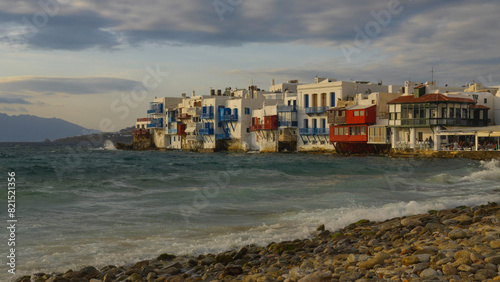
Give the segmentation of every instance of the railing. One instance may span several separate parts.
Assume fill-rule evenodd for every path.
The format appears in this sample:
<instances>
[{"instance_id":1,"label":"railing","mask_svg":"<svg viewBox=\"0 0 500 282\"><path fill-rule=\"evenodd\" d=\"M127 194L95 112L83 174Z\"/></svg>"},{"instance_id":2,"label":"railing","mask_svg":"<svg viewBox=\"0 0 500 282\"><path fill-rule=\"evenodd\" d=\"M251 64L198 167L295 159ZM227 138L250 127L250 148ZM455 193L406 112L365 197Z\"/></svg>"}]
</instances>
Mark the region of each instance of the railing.
<instances>
[{"instance_id":1,"label":"railing","mask_svg":"<svg viewBox=\"0 0 500 282\"><path fill-rule=\"evenodd\" d=\"M331 124L346 124L346 117L344 116L342 117L337 117L329 118L328 122Z\"/></svg>"},{"instance_id":2,"label":"railing","mask_svg":"<svg viewBox=\"0 0 500 282\"><path fill-rule=\"evenodd\" d=\"M186 135L186 140L189 141L202 141L202 140L201 136L197 135L188 135L187 137Z\"/></svg>"},{"instance_id":3,"label":"railing","mask_svg":"<svg viewBox=\"0 0 500 282\"><path fill-rule=\"evenodd\" d=\"M315 129L313 128L299 128L299 134L302 135L314 135L315 131Z\"/></svg>"},{"instance_id":4,"label":"railing","mask_svg":"<svg viewBox=\"0 0 500 282\"><path fill-rule=\"evenodd\" d=\"M154 103L152 104L151 105L149 110L147 110L148 115L149 114L158 114L163 113L163 103Z\"/></svg>"},{"instance_id":5,"label":"railing","mask_svg":"<svg viewBox=\"0 0 500 282\"><path fill-rule=\"evenodd\" d=\"M329 135L329 128L315 128L314 131L315 134L318 135Z\"/></svg>"},{"instance_id":6,"label":"railing","mask_svg":"<svg viewBox=\"0 0 500 282\"><path fill-rule=\"evenodd\" d=\"M213 135L214 133L214 129L212 128L203 128L198 130L199 135Z\"/></svg>"},{"instance_id":7,"label":"railing","mask_svg":"<svg viewBox=\"0 0 500 282\"><path fill-rule=\"evenodd\" d=\"M190 119L191 117L191 115L185 113L183 114L179 114L177 117L177 119Z\"/></svg>"},{"instance_id":8,"label":"railing","mask_svg":"<svg viewBox=\"0 0 500 282\"><path fill-rule=\"evenodd\" d=\"M178 133L178 129L176 128L171 128L169 129L168 130L168 134L177 134Z\"/></svg>"},{"instance_id":9,"label":"railing","mask_svg":"<svg viewBox=\"0 0 500 282\"><path fill-rule=\"evenodd\" d=\"M212 112L210 113L201 113L200 118L203 119L213 119L214 117L214 113Z\"/></svg>"},{"instance_id":10,"label":"railing","mask_svg":"<svg viewBox=\"0 0 500 282\"><path fill-rule=\"evenodd\" d=\"M152 119L148 125L147 123L147 128L162 128L163 126L163 118L158 118L160 119Z\"/></svg>"},{"instance_id":11,"label":"railing","mask_svg":"<svg viewBox=\"0 0 500 282\"><path fill-rule=\"evenodd\" d=\"M224 115L220 116L220 121L236 121L238 120L238 116L236 114L233 114L229 115Z\"/></svg>"},{"instance_id":12,"label":"railing","mask_svg":"<svg viewBox=\"0 0 500 282\"><path fill-rule=\"evenodd\" d=\"M216 134L215 137L216 140L230 139L230 137L229 133L223 133L221 134Z\"/></svg>"},{"instance_id":13,"label":"railing","mask_svg":"<svg viewBox=\"0 0 500 282\"><path fill-rule=\"evenodd\" d=\"M330 107L324 106L320 107L309 107L305 108L306 115L307 114L321 114L326 112L329 108Z\"/></svg>"},{"instance_id":14,"label":"railing","mask_svg":"<svg viewBox=\"0 0 500 282\"><path fill-rule=\"evenodd\" d=\"M256 124L258 125L252 125L249 127L249 131L252 132L257 131L262 129L262 125L260 124Z\"/></svg>"},{"instance_id":15,"label":"railing","mask_svg":"<svg viewBox=\"0 0 500 282\"><path fill-rule=\"evenodd\" d=\"M132 132L133 135L146 135L150 134L150 131L147 129L133 129Z\"/></svg>"},{"instance_id":16,"label":"railing","mask_svg":"<svg viewBox=\"0 0 500 282\"><path fill-rule=\"evenodd\" d=\"M278 126L281 127L296 127L298 126L298 122L296 121L278 121Z\"/></svg>"},{"instance_id":17,"label":"railing","mask_svg":"<svg viewBox=\"0 0 500 282\"><path fill-rule=\"evenodd\" d=\"M287 105L278 105L277 107L277 111L280 112L293 112L297 111L297 110L296 106L290 105L291 106Z\"/></svg>"},{"instance_id":18,"label":"railing","mask_svg":"<svg viewBox=\"0 0 500 282\"><path fill-rule=\"evenodd\" d=\"M482 121L480 120L469 119L453 118L416 118L412 119L401 119L401 125L406 126L427 126L431 125L435 126L439 125L458 126L480 126Z\"/></svg>"},{"instance_id":19,"label":"railing","mask_svg":"<svg viewBox=\"0 0 500 282\"><path fill-rule=\"evenodd\" d=\"M148 122L152 120L152 118L137 118L137 122Z\"/></svg>"}]
</instances>

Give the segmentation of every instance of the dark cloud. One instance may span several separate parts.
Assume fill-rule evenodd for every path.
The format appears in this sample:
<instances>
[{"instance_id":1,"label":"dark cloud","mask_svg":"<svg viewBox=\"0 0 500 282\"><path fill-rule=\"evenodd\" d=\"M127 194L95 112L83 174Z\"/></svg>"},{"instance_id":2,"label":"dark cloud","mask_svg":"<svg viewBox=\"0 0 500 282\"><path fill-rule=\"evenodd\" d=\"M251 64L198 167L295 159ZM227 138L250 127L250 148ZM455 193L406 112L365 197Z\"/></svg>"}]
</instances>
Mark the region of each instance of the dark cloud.
<instances>
[{"instance_id":1,"label":"dark cloud","mask_svg":"<svg viewBox=\"0 0 500 282\"><path fill-rule=\"evenodd\" d=\"M26 99L15 97L0 97L0 104L32 104L31 102L24 100Z\"/></svg>"},{"instance_id":2,"label":"dark cloud","mask_svg":"<svg viewBox=\"0 0 500 282\"><path fill-rule=\"evenodd\" d=\"M132 80L116 78L96 77L66 78L64 77L22 77L18 78L0 80L0 93L4 92L24 94L29 93L34 93L44 95L48 93L67 94L99 94L115 92L130 92L137 86L141 85L140 83Z\"/></svg>"}]
</instances>

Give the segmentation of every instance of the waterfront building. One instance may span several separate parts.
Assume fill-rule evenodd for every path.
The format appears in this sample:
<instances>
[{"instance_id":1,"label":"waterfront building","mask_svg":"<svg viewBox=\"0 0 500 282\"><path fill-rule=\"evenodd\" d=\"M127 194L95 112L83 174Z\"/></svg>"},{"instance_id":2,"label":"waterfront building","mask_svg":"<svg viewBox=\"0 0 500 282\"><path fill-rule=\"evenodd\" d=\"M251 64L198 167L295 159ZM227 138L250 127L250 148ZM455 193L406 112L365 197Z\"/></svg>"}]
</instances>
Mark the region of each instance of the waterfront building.
<instances>
[{"instance_id":1,"label":"waterfront building","mask_svg":"<svg viewBox=\"0 0 500 282\"><path fill-rule=\"evenodd\" d=\"M147 126L148 129L150 129L154 144L159 148L171 148L171 140L168 131L168 127L171 122L169 118L173 114L170 112L174 111L178 103L182 101L182 98L163 97L165 98L155 98L153 102L151 102L150 107L147 111L148 116L149 120Z\"/></svg>"},{"instance_id":2,"label":"waterfront building","mask_svg":"<svg viewBox=\"0 0 500 282\"><path fill-rule=\"evenodd\" d=\"M356 81L352 82L344 81L338 81L334 79L329 79L321 77L316 77L314 83L310 84L301 84L297 86L297 102L298 106L297 111L298 124L299 130L298 129L299 136L297 145L299 151L334 151L335 147L330 141L329 135L330 131L327 121L327 113L329 108L336 107L339 101L354 101L355 94L361 93L365 94L369 94L373 92L388 92L391 87L380 84L375 84L365 81Z\"/></svg>"},{"instance_id":3,"label":"waterfront building","mask_svg":"<svg viewBox=\"0 0 500 282\"><path fill-rule=\"evenodd\" d=\"M391 143L393 148L400 149L408 148L417 149L430 149L439 150L443 146L449 145L453 140L447 139L445 135L437 139L436 132L442 129L454 129L458 127L478 127L487 126L489 122L488 113L489 108L472 99L455 95L446 95L438 93L425 94L425 87L415 87L413 95L403 95L389 102L389 126L391 129Z\"/></svg>"}]
</instances>

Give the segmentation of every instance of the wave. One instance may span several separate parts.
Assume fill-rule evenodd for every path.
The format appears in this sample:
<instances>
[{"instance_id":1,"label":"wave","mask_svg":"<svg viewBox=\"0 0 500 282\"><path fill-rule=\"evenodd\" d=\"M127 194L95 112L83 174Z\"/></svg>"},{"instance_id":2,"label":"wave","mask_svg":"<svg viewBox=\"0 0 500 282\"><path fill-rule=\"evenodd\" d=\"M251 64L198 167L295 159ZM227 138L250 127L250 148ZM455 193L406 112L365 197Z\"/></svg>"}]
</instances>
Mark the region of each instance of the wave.
<instances>
[{"instance_id":1,"label":"wave","mask_svg":"<svg viewBox=\"0 0 500 282\"><path fill-rule=\"evenodd\" d=\"M466 181L480 181L485 180L496 181L500 180L500 161L496 159L492 159L491 161L481 161L480 164L482 170L475 172L474 172L469 175L462 178L461 180Z\"/></svg>"}]
</instances>

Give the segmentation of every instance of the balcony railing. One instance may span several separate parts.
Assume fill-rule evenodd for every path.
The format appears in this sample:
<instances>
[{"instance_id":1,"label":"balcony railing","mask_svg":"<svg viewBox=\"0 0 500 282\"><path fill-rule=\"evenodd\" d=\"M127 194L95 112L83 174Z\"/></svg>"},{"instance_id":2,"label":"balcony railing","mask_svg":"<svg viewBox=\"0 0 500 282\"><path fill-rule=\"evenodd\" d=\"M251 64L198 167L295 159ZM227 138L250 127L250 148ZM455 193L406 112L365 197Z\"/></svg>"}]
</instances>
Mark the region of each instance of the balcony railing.
<instances>
[{"instance_id":1,"label":"balcony railing","mask_svg":"<svg viewBox=\"0 0 500 282\"><path fill-rule=\"evenodd\" d=\"M163 113L163 103L152 103L149 110L147 110L147 114L158 114Z\"/></svg>"},{"instance_id":2,"label":"balcony railing","mask_svg":"<svg viewBox=\"0 0 500 282\"><path fill-rule=\"evenodd\" d=\"M169 129L168 130L168 134L177 134L178 133L178 129L176 128L171 128Z\"/></svg>"},{"instance_id":3,"label":"balcony railing","mask_svg":"<svg viewBox=\"0 0 500 282\"><path fill-rule=\"evenodd\" d=\"M230 139L230 137L229 133L224 133L220 134L216 134L215 136L215 139L218 140Z\"/></svg>"},{"instance_id":4,"label":"balcony railing","mask_svg":"<svg viewBox=\"0 0 500 282\"><path fill-rule=\"evenodd\" d=\"M278 105L277 107L277 111L280 112L293 112L297 111L296 106L290 105Z\"/></svg>"},{"instance_id":5,"label":"balcony railing","mask_svg":"<svg viewBox=\"0 0 500 282\"><path fill-rule=\"evenodd\" d=\"M329 128L299 128L299 134L302 135L329 135Z\"/></svg>"},{"instance_id":6,"label":"balcony railing","mask_svg":"<svg viewBox=\"0 0 500 282\"><path fill-rule=\"evenodd\" d=\"M315 128L315 130L314 130L316 135L329 135L329 128Z\"/></svg>"},{"instance_id":7,"label":"balcony railing","mask_svg":"<svg viewBox=\"0 0 500 282\"><path fill-rule=\"evenodd\" d=\"M313 129L315 128L299 128L299 134L302 135L314 135L315 130Z\"/></svg>"},{"instance_id":8,"label":"balcony railing","mask_svg":"<svg viewBox=\"0 0 500 282\"><path fill-rule=\"evenodd\" d=\"M401 119L401 126L483 126L487 125L487 120L464 119L460 118L416 118L412 119ZM395 120L390 120L393 121Z\"/></svg>"},{"instance_id":9,"label":"balcony railing","mask_svg":"<svg viewBox=\"0 0 500 282\"><path fill-rule=\"evenodd\" d=\"M163 118L158 118L160 119L152 119L148 125L147 123L147 128L162 128L163 126Z\"/></svg>"},{"instance_id":10,"label":"balcony railing","mask_svg":"<svg viewBox=\"0 0 500 282\"><path fill-rule=\"evenodd\" d=\"M346 117L344 116L340 117L333 117L333 118L331 117L329 118L328 123L333 124L346 124Z\"/></svg>"},{"instance_id":11,"label":"balcony railing","mask_svg":"<svg viewBox=\"0 0 500 282\"><path fill-rule=\"evenodd\" d=\"M309 107L305 108L306 115L307 114L322 114L326 112L329 108L330 107L324 106L320 107Z\"/></svg>"},{"instance_id":12,"label":"balcony railing","mask_svg":"<svg viewBox=\"0 0 500 282\"><path fill-rule=\"evenodd\" d=\"M220 121L236 121L238 120L238 116L235 114L232 114L228 115L224 115L220 116Z\"/></svg>"},{"instance_id":13,"label":"balcony railing","mask_svg":"<svg viewBox=\"0 0 500 282\"><path fill-rule=\"evenodd\" d=\"M296 121L279 121L278 123L279 127L296 127L298 126L298 122Z\"/></svg>"},{"instance_id":14,"label":"balcony railing","mask_svg":"<svg viewBox=\"0 0 500 282\"><path fill-rule=\"evenodd\" d=\"M152 118L137 118L137 122L148 122L152 120Z\"/></svg>"},{"instance_id":15,"label":"balcony railing","mask_svg":"<svg viewBox=\"0 0 500 282\"><path fill-rule=\"evenodd\" d=\"M212 112L210 113L201 113L200 118L203 119L213 119L214 117L214 113Z\"/></svg>"},{"instance_id":16,"label":"balcony railing","mask_svg":"<svg viewBox=\"0 0 500 282\"><path fill-rule=\"evenodd\" d=\"M214 133L214 129L212 128L203 128L198 130L199 135L213 135Z\"/></svg>"},{"instance_id":17,"label":"balcony railing","mask_svg":"<svg viewBox=\"0 0 500 282\"><path fill-rule=\"evenodd\" d=\"M177 119L190 119L191 117L191 115L185 113L183 114L179 114L177 117Z\"/></svg>"},{"instance_id":18,"label":"balcony railing","mask_svg":"<svg viewBox=\"0 0 500 282\"><path fill-rule=\"evenodd\" d=\"M252 132L257 131L262 129L262 125L260 124L255 124L257 125L252 125L249 127L249 131Z\"/></svg>"},{"instance_id":19,"label":"balcony railing","mask_svg":"<svg viewBox=\"0 0 500 282\"><path fill-rule=\"evenodd\" d=\"M140 135L149 135L150 133L151 132L147 129L134 129L133 131L132 129L132 134L137 136Z\"/></svg>"}]
</instances>

